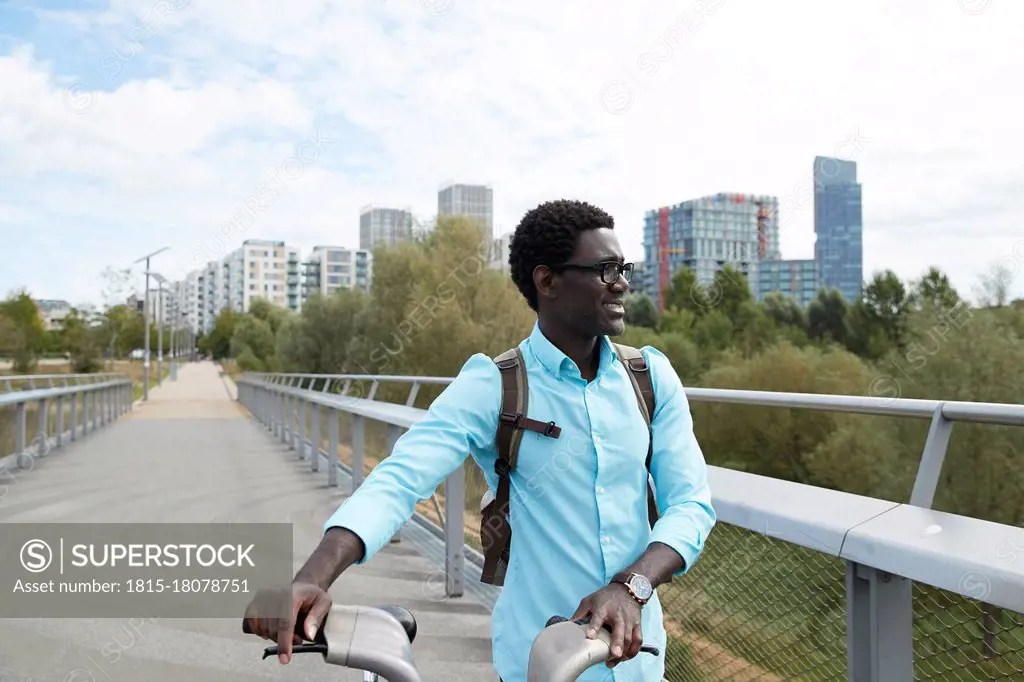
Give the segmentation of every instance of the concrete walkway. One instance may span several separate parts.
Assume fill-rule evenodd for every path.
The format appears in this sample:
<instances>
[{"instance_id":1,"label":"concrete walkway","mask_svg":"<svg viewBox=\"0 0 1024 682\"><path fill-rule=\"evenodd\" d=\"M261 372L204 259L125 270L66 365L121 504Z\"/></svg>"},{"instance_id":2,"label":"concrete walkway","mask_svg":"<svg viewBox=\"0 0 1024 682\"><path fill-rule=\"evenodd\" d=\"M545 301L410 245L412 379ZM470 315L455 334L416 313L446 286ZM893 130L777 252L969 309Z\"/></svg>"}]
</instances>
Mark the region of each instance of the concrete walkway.
<instances>
[{"instance_id":1,"label":"concrete walkway","mask_svg":"<svg viewBox=\"0 0 1024 682\"><path fill-rule=\"evenodd\" d=\"M151 390L148 399L117 423L39 461L0 502L0 523L58 522L291 522L294 530L294 569L298 568L319 541L322 523L344 499L348 485L328 488L324 473L317 474L279 443L233 399L233 387L212 362L181 366L177 380ZM163 681L230 682L245 680L362 680L359 673L325 665L317 654L298 656L288 666L260 658L267 641L241 634L239 618L156 620L132 627L127 619L0 619L0 681L110 682ZM368 565L351 569L330 590L336 602L365 604L398 603L412 609L421 627L413 649L425 681L496 681L491 663L490 612L470 597L445 600L432 579L438 569L404 542L385 547ZM115 641L121 654L111 657L109 647Z\"/></svg>"}]
</instances>

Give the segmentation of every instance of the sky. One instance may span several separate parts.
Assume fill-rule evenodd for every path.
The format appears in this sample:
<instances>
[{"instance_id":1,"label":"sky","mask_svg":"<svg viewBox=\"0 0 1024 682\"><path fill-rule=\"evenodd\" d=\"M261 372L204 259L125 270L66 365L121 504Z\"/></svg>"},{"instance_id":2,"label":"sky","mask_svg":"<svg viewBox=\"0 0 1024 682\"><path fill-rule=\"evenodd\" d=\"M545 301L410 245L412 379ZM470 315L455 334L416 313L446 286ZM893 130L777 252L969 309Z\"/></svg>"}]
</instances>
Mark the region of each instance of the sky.
<instances>
[{"instance_id":1,"label":"sky","mask_svg":"<svg viewBox=\"0 0 1024 682\"><path fill-rule=\"evenodd\" d=\"M590 201L612 214L626 257L641 261L644 212L721 191L779 196L783 258L813 258L812 163L817 154L856 160L863 189L865 279L886 268L910 282L934 264L967 296L997 261L1016 274L1011 293L1024 297L1024 145L1019 128L1024 50L1024 3L1017 0L630 0L287 0L8 0L0 3L0 295L25 286L34 297L103 304L105 268L134 267L133 260L166 246L151 267L172 280L254 238L283 240L307 253L318 243L358 248L359 210L368 204L409 208L422 220L436 214L437 190L447 181L490 184L494 192L496 233L512 231L524 212L546 200L568 197Z\"/></svg>"}]
</instances>

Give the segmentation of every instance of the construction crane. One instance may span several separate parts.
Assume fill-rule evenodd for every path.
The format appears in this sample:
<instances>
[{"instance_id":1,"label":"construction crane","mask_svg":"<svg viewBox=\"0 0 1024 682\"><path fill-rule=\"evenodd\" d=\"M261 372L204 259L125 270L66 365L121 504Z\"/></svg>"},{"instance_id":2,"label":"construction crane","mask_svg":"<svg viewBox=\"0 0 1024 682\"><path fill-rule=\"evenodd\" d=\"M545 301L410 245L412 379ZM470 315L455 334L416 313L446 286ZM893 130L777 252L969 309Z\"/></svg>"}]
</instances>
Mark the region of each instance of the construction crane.
<instances>
[{"instance_id":1,"label":"construction crane","mask_svg":"<svg viewBox=\"0 0 1024 682\"><path fill-rule=\"evenodd\" d=\"M758 200L754 203L758 206L757 226L758 244L759 260L765 260L767 256L767 222L769 215L767 207L763 201Z\"/></svg>"}]
</instances>

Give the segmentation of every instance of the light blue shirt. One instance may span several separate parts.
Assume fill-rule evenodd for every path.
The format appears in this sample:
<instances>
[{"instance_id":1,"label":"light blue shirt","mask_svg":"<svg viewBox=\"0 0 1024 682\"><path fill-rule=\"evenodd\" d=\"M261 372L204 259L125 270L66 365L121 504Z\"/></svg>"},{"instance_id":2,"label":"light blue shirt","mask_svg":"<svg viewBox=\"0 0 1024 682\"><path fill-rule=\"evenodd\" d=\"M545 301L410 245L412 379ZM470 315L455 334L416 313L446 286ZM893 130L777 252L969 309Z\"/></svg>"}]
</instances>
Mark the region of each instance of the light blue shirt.
<instances>
[{"instance_id":1,"label":"light blue shirt","mask_svg":"<svg viewBox=\"0 0 1024 682\"><path fill-rule=\"evenodd\" d=\"M688 401L677 373L663 354L647 345L642 349L651 371L656 400L651 467L660 517L652 530L648 521L646 460L649 434L628 375L607 338L602 338L599 369L593 382L585 382L574 362L546 339L537 324L520 346L527 366L529 388L528 417L544 422L553 421L562 429L558 439L525 430L510 488L512 551L504 586L492 614L493 664L505 682L525 682L530 646L551 615L572 616L582 599L608 584L613 576L633 564L653 541L675 548L685 561L684 574L694 566L716 521L703 456L694 435ZM482 469L491 492L496 490L496 436L502 391L500 372L490 357L475 353L432 405L424 418L400 437L391 455L374 468L357 491L326 521L324 529L342 525L363 538L367 561L409 520L417 502L428 497L470 455ZM581 681L658 682L663 678L666 641L661 605L656 594L641 611L644 642L661 649L658 658L644 652L610 670L602 663L584 672Z\"/></svg>"}]
</instances>

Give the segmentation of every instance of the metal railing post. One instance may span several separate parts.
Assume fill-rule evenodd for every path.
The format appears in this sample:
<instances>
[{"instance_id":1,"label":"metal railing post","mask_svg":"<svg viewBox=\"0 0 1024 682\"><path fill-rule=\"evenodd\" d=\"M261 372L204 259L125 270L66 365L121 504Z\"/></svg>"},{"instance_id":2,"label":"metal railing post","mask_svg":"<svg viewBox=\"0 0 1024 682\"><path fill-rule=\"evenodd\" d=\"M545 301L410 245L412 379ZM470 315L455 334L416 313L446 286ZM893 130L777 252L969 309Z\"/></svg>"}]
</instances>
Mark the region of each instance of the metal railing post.
<instances>
[{"instance_id":1,"label":"metal railing post","mask_svg":"<svg viewBox=\"0 0 1024 682\"><path fill-rule=\"evenodd\" d=\"M49 401L44 398L39 400L37 426L36 430L39 441L39 450L37 454L44 457L47 452L48 430L48 419Z\"/></svg>"},{"instance_id":2,"label":"metal railing post","mask_svg":"<svg viewBox=\"0 0 1024 682\"><path fill-rule=\"evenodd\" d=\"M914 679L913 637L912 582L908 579L848 561L846 565L848 679L857 682L899 682Z\"/></svg>"},{"instance_id":3,"label":"metal railing post","mask_svg":"<svg viewBox=\"0 0 1024 682\"><path fill-rule=\"evenodd\" d=\"M306 401L301 396L298 400L298 413L299 425L297 443L298 458L301 460L305 458L307 433L308 434Z\"/></svg>"},{"instance_id":4,"label":"metal railing post","mask_svg":"<svg viewBox=\"0 0 1024 682\"><path fill-rule=\"evenodd\" d=\"M351 418L352 424L352 492L354 493L362 483L364 475L364 417L353 414Z\"/></svg>"},{"instance_id":5,"label":"metal railing post","mask_svg":"<svg viewBox=\"0 0 1024 682\"><path fill-rule=\"evenodd\" d=\"M284 403L284 396L279 392L274 390L272 394L273 410L273 435L279 439L283 440Z\"/></svg>"},{"instance_id":6,"label":"metal railing post","mask_svg":"<svg viewBox=\"0 0 1024 682\"><path fill-rule=\"evenodd\" d=\"M69 395L70 409L70 440L73 442L77 440L78 433L77 416L77 406L79 394L77 392Z\"/></svg>"},{"instance_id":7,"label":"metal railing post","mask_svg":"<svg viewBox=\"0 0 1024 682\"><path fill-rule=\"evenodd\" d=\"M920 507L931 508L940 477L953 427L953 422L946 419L943 414L943 406L941 402L935 409L911 494L909 504Z\"/></svg>"},{"instance_id":8,"label":"metal railing post","mask_svg":"<svg viewBox=\"0 0 1024 682\"><path fill-rule=\"evenodd\" d=\"M90 413L90 397L88 392L82 392L82 400L83 404L82 408L83 424L82 435L85 436L90 433L91 420Z\"/></svg>"},{"instance_id":9,"label":"metal railing post","mask_svg":"<svg viewBox=\"0 0 1024 682\"><path fill-rule=\"evenodd\" d=\"M311 447L310 451L311 457L311 472L319 472L320 468L319 464L320 460L321 441L320 434L320 424L321 410L318 402L313 405Z\"/></svg>"},{"instance_id":10,"label":"metal railing post","mask_svg":"<svg viewBox=\"0 0 1024 682\"><path fill-rule=\"evenodd\" d=\"M61 448L63 445L64 440L63 436L64 430L64 396L58 396L56 402L56 447Z\"/></svg>"},{"instance_id":11,"label":"metal railing post","mask_svg":"<svg viewBox=\"0 0 1024 682\"><path fill-rule=\"evenodd\" d=\"M292 396L286 394L284 397L284 416L285 418L282 431L282 441L288 443L289 449L292 449L294 426L294 407L293 403L294 399Z\"/></svg>"},{"instance_id":12,"label":"metal railing post","mask_svg":"<svg viewBox=\"0 0 1024 682\"><path fill-rule=\"evenodd\" d=\"M446 597L462 597L464 592L463 578L464 570L464 549L465 539L464 520L465 498L465 467L461 464L446 478L444 487L445 493L444 536L446 556Z\"/></svg>"},{"instance_id":13,"label":"metal railing post","mask_svg":"<svg viewBox=\"0 0 1024 682\"><path fill-rule=\"evenodd\" d=\"M15 447L16 463L21 467L20 459L26 448L26 404L23 402L17 404L15 408Z\"/></svg>"},{"instance_id":14,"label":"metal railing post","mask_svg":"<svg viewBox=\"0 0 1024 682\"><path fill-rule=\"evenodd\" d=\"M339 427L340 411L332 408L328 408L329 430L329 440L330 444L328 454L328 485L333 487L338 486L338 457L339 435Z\"/></svg>"}]
</instances>

